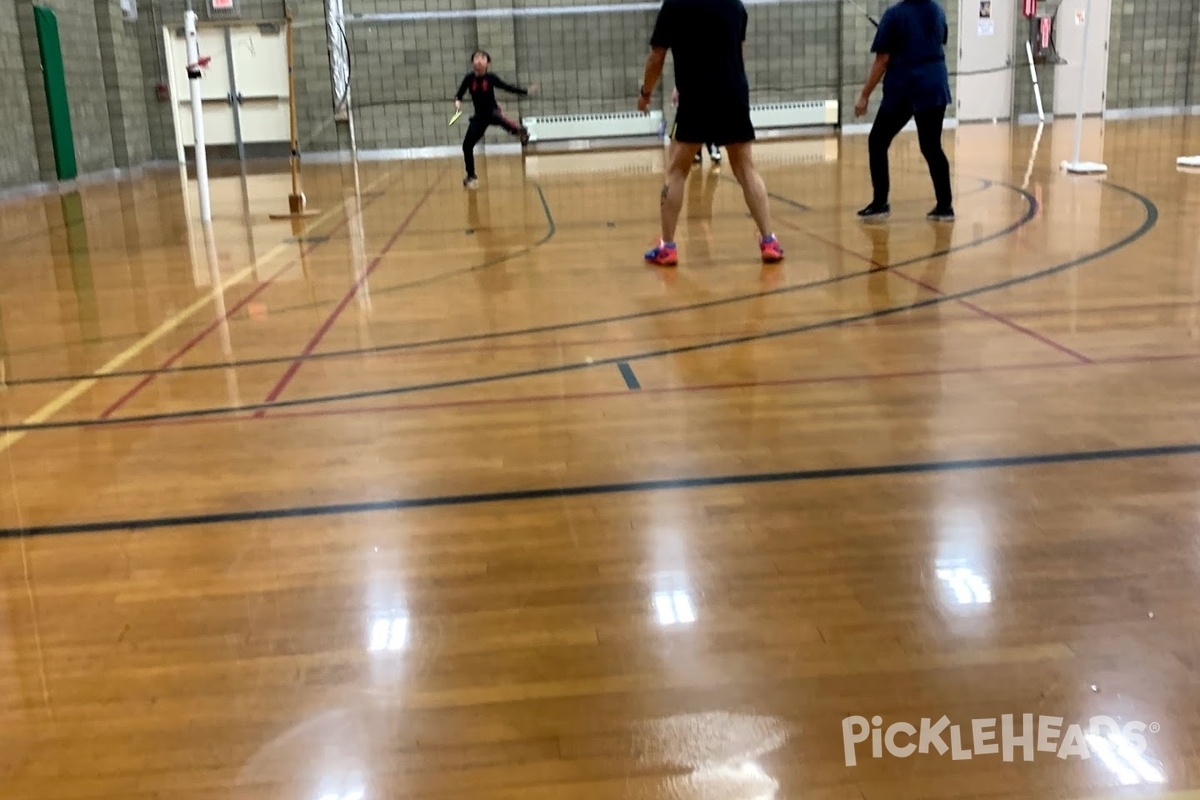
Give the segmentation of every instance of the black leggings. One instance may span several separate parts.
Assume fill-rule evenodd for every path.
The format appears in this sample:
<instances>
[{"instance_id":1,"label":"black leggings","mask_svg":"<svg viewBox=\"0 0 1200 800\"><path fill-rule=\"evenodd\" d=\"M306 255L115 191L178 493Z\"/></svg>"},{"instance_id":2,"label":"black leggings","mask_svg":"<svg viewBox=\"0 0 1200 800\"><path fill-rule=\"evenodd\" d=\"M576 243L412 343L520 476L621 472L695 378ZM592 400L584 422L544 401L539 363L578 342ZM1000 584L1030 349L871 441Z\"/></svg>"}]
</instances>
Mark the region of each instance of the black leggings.
<instances>
[{"instance_id":1,"label":"black leggings","mask_svg":"<svg viewBox=\"0 0 1200 800\"><path fill-rule=\"evenodd\" d=\"M927 163L934 188L938 207L947 209L952 206L952 193L948 160L942 148L941 142L946 106L925 109L914 113L911 108L899 107L890 107L885 103L879 110L871 131L868 144L871 176L875 205L887 204L890 190L888 151L893 140L915 115L921 152Z\"/></svg>"},{"instance_id":2,"label":"black leggings","mask_svg":"<svg viewBox=\"0 0 1200 800\"><path fill-rule=\"evenodd\" d=\"M503 116L498 108L489 115L476 115L471 118L463 143L463 149L466 172L468 178L476 178L474 154L473 150L476 145L483 137L490 125L498 125L513 134L519 134L521 130L520 126Z\"/></svg>"}]
</instances>

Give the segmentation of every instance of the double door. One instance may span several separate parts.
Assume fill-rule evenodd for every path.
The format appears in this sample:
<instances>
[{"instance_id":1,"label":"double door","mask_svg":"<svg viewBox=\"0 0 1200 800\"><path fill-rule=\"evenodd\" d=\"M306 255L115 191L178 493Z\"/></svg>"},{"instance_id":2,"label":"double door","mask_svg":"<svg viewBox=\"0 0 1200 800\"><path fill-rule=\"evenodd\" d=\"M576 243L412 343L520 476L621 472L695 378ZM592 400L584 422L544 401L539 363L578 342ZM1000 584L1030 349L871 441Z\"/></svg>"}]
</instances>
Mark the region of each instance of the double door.
<instances>
[{"instance_id":1,"label":"double door","mask_svg":"<svg viewBox=\"0 0 1200 800\"><path fill-rule=\"evenodd\" d=\"M235 146L240 156L245 158L245 145L286 142L290 139L290 114L286 39L282 25L267 23L252 25L204 26L197 31L200 55L211 59L200 82L205 141L206 146ZM176 127L180 149L195 146L191 106L191 86L186 73L186 43L181 30L168 33Z\"/></svg>"}]
</instances>

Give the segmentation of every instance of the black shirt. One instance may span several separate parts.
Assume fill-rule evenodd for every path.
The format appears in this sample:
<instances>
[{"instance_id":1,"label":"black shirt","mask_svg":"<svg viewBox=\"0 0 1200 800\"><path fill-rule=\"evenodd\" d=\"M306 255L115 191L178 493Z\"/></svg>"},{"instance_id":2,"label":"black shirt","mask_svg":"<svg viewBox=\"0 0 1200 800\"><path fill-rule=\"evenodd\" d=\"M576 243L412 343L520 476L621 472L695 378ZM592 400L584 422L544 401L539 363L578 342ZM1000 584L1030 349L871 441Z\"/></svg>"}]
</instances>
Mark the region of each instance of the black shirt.
<instances>
[{"instance_id":1,"label":"black shirt","mask_svg":"<svg viewBox=\"0 0 1200 800\"><path fill-rule=\"evenodd\" d=\"M703 98L705 102L717 105L733 103L749 104L749 90L743 57L743 50L748 24L747 10L741 0L663 0L650 41L651 47L671 50L674 61L676 84L682 104L691 99Z\"/></svg>"},{"instance_id":2,"label":"black shirt","mask_svg":"<svg viewBox=\"0 0 1200 800\"><path fill-rule=\"evenodd\" d=\"M499 88L510 93L523 96L528 94L527 90L507 83L491 72L479 75L472 70L465 75L455 96L455 100L461 100L466 92L470 92L476 115L491 115L498 107L495 95L495 89Z\"/></svg>"}]
</instances>

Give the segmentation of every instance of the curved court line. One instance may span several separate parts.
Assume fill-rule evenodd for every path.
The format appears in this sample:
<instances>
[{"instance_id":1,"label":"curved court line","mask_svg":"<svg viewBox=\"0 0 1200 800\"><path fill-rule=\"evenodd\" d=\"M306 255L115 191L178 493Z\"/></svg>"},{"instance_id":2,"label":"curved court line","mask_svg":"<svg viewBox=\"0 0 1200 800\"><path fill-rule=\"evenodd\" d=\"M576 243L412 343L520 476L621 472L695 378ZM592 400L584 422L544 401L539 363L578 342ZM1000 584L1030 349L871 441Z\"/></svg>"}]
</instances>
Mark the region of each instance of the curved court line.
<instances>
[{"instance_id":1,"label":"curved court line","mask_svg":"<svg viewBox=\"0 0 1200 800\"><path fill-rule=\"evenodd\" d=\"M695 352L781 337L889 316L893 314L942 304L1038 280L1095 260L1117 251L1139 240L1155 227L1159 216L1157 208L1150 199L1131 189L1108 183L1102 184L1136 199L1143 205L1146 217L1139 227L1119 240L1096 250L1039 271L970 289L856 315L702 343L547 367L413 385L344 393L339 395L313 397L231 407L219 407L95 420L81 420L41 423L25 426L0 427L0 432L77 428L183 419L268 409L315 405L444 389L576 371L691 352ZM1032 215L1037 213L1037 201L1030 196ZM889 268L879 268L870 271L879 272Z\"/></svg>"},{"instance_id":2,"label":"curved court line","mask_svg":"<svg viewBox=\"0 0 1200 800\"><path fill-rule=\"evenodd\" d=\"M738 344L800 333L876 317L929 304L924 301L915 305L873 312L850 318L826 320L801 326L624 356L489 375L399 387L365 390L343 394L246 404L236 407L221 407L87 420L71 420L56 422L39 421L11 426L0 426L0 433L55 429L190 418L250 411L255 412L274 409L404 394L420 391L450 388L574 371L614 364L620 361L635 361ZM961 245L887 266L878 266L858 272L801 285L745 295L749 298L830 284L927 260L955 250L975 246L1015 231L1033 219L1038 211L1037 200L1027 192L1009 186L1022 195L1028 203L1028 211L1022 218L1001 232ZM945 302L978 293L969 292L932 298L935 303ZM729 297L687 307L705 307L730 302ZM662 313L675 313L679 308L640 313L636 316L652 316ZM1041 272L1009 280L1017 282L1035 279ZM561 327L577 327L582 323L571 323ZM977 291L985 291L990 289L986 286Z\"/></svg>"},{"instance_id":3,"label":"curved court line","mask_svg":"<svg viewBox=\"0 0 1200 800\"><path fill-rule=\"evenodd\" d=\"M546 232L540 240L517 250L481 263L426 277L377 291L372 291L373 295L410 288L486 269L530 253L549 242L557 234L557 225L540 185L535 182L531 182L538 195L547 223ZM103 378L143 377L184 372L256 366L290 362L296 359L295 355L239 361L120 371L106 373ZM8 380L5 385L10 387L65 382L93 377L90 375L64 375ZM305 309L317 308L323 305L332 305L338 301L278 309L275 313ZM23 351L6 354L9 356L26 355L36 351ZM326 357L325 354L311 354L302 360ZM88 344L108 343L110 339L97 339ZM145 334L130 334L127 338L135 338ZM369 348L351 353L368 353Z\"/></svg>"},{"instance_id":4,"label":"curved court line","mask_svg":"<svg viewBox=\"0 0 1200 800\"><path fill-rule=\"evenodd\" d=\"M559 223L552 217L539 181L531 180L539 195L548 223L548 232L541 240L522 249L475 266L474 270L483 270L534 251L547 243L556 234ZM243 366L255 366L261 363L281 363L289 357L279 357L261 362L253 360L234 362L230 364L212 364L190 365L173 368L171 372L216 369ZM820 213L857 208L859 203L836 206L808 206L785 196L771 194L773 198L797 208ZM144 334L134 332L130 333L78 341L70 345L74 347L87 347L136 339ZM73 380L76 376L48 376L6 381L7 386L35 385ZM51 352L62 352L61 344L11 351L5 354L8 358ZM275 309L274 314L313 309L336 302L331 300ZM960 198L981 193L995 187L993 180L970 176L981 183L979 187L959 194ZM315 354L311 358L321 358L376 352L376 350L361 350ZM380 295L413 287L409 283L396 286L373 288L372 295ZM110 377L140 377L154 370L134 370L114 374ZM896 201L893 206L901 206L920 202L916 197ZM451 273L444 277L455 277Z\"/></svg>"},{"instance_id":5,"label":"curved court line","mask_svg":"<svg viewBox=\"0 0 1200 800\"><path fill-rule=\"evenodd\" d=\"M999 186L1020 195L1026 202L1026 211L1021 217L1001 230L946 248L893 263L823 279L694 303L604 317L543 325L528 328L489 332L360 348L312 353L305 360L320 360L377 354L562 331L692 311L814 289L892 269L898 269L953 253L975 248L1010 235L1033 220L1037 213L1036 201L1031 194L1015 186L1000 182L988 183L992 186ZM291 362L296 356L288 355L224 362L175 366L168 370L170 374L222 369L261 366ZM553 236L556 228L551 217L551 229L542 241L521 251L470 269L477 270L523 254L541 246ZM72 380L69 375L8 381L10 386L31 385ZM139 377L158 372L154 369L111 372L106 378ZM257 406L244 406L252 410Z\"/></svg>"},{"instance_id":6,"label":"curved court line","mask_svg":"<svg viewBox=\"0 0 1200 800\"><path fill-rule=\"evenodd\" d=\"M264 521L439 507L457 507L483 504L661 491L874 477L1072 464L1200 455L1200 442L1104 450L1076 451L863 466L636 481L409 498L178 516L104 521L0 529L0 539L30 536L144 530L162 528Z\"/></svg>"}]
</instances>

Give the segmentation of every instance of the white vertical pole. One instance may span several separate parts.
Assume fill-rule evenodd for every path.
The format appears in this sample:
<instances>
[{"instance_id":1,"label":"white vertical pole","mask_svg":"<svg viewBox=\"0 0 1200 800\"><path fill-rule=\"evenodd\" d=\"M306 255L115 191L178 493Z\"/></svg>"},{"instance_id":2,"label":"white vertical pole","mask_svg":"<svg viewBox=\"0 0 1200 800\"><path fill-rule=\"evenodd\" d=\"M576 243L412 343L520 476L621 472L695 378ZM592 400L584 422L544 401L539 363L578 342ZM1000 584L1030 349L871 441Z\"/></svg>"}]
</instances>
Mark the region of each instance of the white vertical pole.
<instances>
[{"instance_id":1,"label":"white vertical pole","mask_svg":"<svg viewBox=\"0 0 1200 800\"><path fill-rule=\"evenodd\" d=\"M1032 84L1034 91L1039 121L1044 123L1044 108L1033 54L1031 44L1027 39L1025 43L1026 51L1031 77Z\"/></svg>"},{"instance_id":2,"label":"white vertical pole","mask_svg":"<svg viewBox=\"0 0 1200 800\"><path fill-rule=\"evenodd\" d=\"M185 33L188 65L187 66L190 90L191 110L193 119L195 159L199 196L201 220L205 222L211 221L211 212L206 151L204 135L201 86L200 88L201 71L197 27L196 29L197 15L191 8L190 0L185 15Z\"/></svg>"},{"instance_id":3,"label":"white vertical pole","mask_svg":"<svg viewBox=\"0 0 1200 800\"><path fill-rule=\"evenodd\" d=\"M1087 75L1087 55L1090 48L1090 27L1092 19L1091 10L1091 0L1085 0L1085 12L1083 43L1083 53L1081 58L1080 75L1080 89L1077 108L1073 164L1080 165L1081 153L1084 103Z\"/></svg>"}]
</instances>

